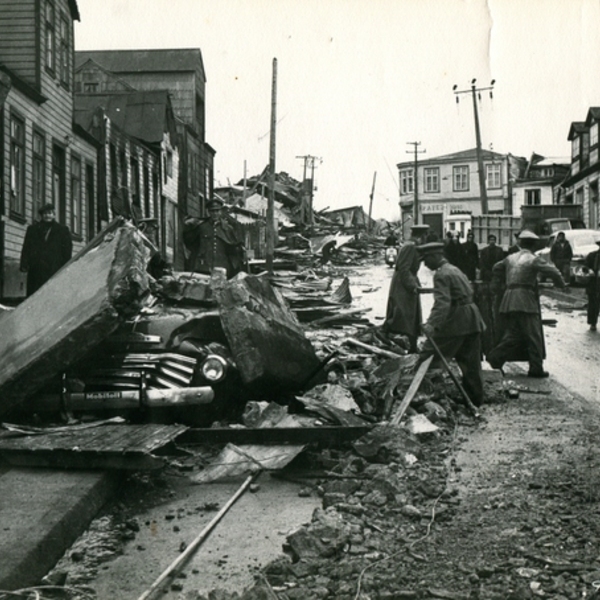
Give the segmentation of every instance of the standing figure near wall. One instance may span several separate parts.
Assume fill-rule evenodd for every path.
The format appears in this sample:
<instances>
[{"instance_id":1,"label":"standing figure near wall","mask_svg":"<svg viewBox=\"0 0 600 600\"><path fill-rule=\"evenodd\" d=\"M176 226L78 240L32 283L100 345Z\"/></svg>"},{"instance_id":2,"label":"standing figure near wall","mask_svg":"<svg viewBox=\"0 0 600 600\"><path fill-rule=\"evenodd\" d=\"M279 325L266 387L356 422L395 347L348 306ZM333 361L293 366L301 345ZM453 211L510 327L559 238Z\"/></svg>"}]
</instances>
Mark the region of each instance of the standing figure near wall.
<instances>
[{"instance_id":1,"label":"standing figure near wall","mask_svg":"<svg viewBox=\"0 0 600 600\"><path fill-rule=\"evenodd\" d=\"M69 228L55 221L55 206L49 202L39 209L41 220L34 223L27 228L21 254L20 265L20 270L27 273L27 296L29 297L45 283L65 264L72 258L72 241Z\"/></svg>"},{"instance_id":2,"label":"standing figure near wall","mask_svg":"<svg viewBox=\"0 0 600 600\"><path fill-rule=\"evenodd\" d=\"M187 271L209 274L216 268L226 268L227 277L231 278L242 270L244 259L244 249L241 237L231 222L222 214L224 204L216 198L206 203L210 218L203 220L192 218L185 219L183 233L184 243L189 252L189 256L186 267Z\"/></svg>"}]
</instances>

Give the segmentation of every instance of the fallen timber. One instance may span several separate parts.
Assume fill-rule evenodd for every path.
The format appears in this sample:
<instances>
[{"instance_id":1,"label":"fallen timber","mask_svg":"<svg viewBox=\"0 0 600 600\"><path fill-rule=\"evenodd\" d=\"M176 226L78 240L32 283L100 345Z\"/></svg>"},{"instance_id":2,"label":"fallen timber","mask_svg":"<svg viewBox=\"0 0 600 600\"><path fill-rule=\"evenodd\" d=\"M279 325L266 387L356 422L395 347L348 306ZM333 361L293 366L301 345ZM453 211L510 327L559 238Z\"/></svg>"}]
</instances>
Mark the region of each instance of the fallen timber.
<instances>
[{"instance_id":1,"label":"fallen timber","mask_svg":"<svg viewBox=\"0 0 600 600\"><path fill-rule=\"evenodd\" d=\"M68 264L35 293L0 320L0 337L3 341L0 351L0 414L7 412L36 392L116 329L124 319L140 310L142 298L148 293L149 280L146 270L148 252L142 235L132 226L125 225L105 236L97 245Z\"/></svg>"}]
</instances>

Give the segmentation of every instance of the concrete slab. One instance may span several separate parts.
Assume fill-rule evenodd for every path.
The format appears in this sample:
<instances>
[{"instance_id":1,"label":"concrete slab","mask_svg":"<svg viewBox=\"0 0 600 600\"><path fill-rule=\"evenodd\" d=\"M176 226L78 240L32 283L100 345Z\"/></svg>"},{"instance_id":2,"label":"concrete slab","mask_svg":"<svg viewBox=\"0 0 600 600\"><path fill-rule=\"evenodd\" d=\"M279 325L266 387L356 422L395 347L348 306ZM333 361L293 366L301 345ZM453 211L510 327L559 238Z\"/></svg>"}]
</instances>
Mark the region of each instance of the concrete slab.
<instances>
[{"instance_id":1,"label":"concrete slab","mask_svg":"<svg viewBox=\"0 0 600 600\"><path fill-rule=\"evenodd\" d=\"M87 471L67 472L48 469L0 469L0 581L0 589L13 590L38 584L40 580L54 565L66 550L85 529L116 487L117 481L116 477L107 472L91 472Z\"/></svg>"}]
</instances>

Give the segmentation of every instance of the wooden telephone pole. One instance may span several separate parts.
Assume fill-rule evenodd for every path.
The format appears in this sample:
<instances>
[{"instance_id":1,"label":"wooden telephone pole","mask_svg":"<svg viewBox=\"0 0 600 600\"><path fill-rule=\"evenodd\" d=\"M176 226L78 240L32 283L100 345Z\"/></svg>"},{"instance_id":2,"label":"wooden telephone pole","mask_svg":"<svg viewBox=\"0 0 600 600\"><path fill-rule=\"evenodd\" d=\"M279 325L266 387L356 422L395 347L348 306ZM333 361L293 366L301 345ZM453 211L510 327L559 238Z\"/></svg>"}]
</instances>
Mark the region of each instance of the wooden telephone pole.
<instances>
[{"instance_id":1,"label":"wooden telephone pole","mask_svg":"<svg viewBox=\"0 0 600 600\"><path fill-rule=\"evenodd\" d=\"M373 202L375 187L377 171L374 172L372 187L370 196L369 211L368 216L367 231L371 231L371 219Z\"/></svg>"},{"instance_id":2,"label":"wooden telephone pole","mask_svg":"<svg viewBox=\"0 0 600 600\"><path fill-rule=\"evenodd\" d=\"M476 79L471 79L471 90L457 90L457 85L452 86L458 104L460 94L472 94L476 140L476 149L477 155L481 208L482 214L488 214L488 205L487 190L485 182L485 175L483 163L479 118L478 113L477 99L481 99L481 91L489 91L490 98L493 98L493 87L496 80L492 80L490 86L481 88L476 88Z\"/></svg>"},{"instance_id":3,"label":"wooden telephone pole","mask_svg":"<svg viewBox=\"0 0 600 600\"><path fill-rule=\"evenodd\" d=\"M276 147L276 116L277 94L277 59L274 57L272 68L272 86L271 109L270 145L269 166L269 190L267 206L266 222L266 242L267 248L266 265L269 275L273 275L273 267L275 240L274 207L275 187L275 169Z\"/></svg>"},{"instance_id":4,"label":"wooden telephone pole","mask_svg":"<svg viewBox=\"0 0 600 600\"><path fill-rule=\"evenodd\" d=\"M414 191L413 212L413 225L421 224L422 220L419 204L418 187L418 154L427 152L424 150L418 150L418 146L420 146L421 142L409 142L406 144L414 146L413 150L405 152L414 154L414 166L413 187Z\"/></svg>"}]
</instances>

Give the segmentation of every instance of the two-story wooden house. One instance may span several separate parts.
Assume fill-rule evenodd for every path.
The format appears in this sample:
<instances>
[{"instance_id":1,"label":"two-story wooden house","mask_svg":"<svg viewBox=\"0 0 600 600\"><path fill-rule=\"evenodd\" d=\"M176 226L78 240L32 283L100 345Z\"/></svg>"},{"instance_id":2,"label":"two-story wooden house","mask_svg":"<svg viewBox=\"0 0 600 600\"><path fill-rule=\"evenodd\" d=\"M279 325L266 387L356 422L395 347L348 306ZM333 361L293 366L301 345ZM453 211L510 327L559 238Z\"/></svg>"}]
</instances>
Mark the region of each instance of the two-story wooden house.
<instances>
[{"instance_id":1,"label":"two-story wooden house","mask_svg":"<svg viewBox=\"0 0 600 600\"><path fill-rule=\"evenodd\" d=\"M456 214L481 215L481 197L479 187L477 149L463 151L428 159L418 160L416 172L414 162L404 162L397 164L400 182L400 205L405 232L415 220L414 210L415 200L415 175L418 179L416 189L418 210L420 214L420 222L430 225L431 230L439 237L443 236L451 216ZM482 154L489 213L504 214L511 214L512 183L525 168L525 159L482 149Z\"/></svg>"},{"instance_id":2,"label":"two-story wooden house","mask_svg":"<svg viewBox=\"0 0 600 600\"><path fill-rule=\"evenodd\" d=\"M76 91L80 93L103 92L108 80L97 70L98 65L118 78L120 82L140 91L169 90L180 136L179 142L180 158L179 206L183 215L199 216L203 213L205 201L212 196L215 150L205 141L205 127L206 119L205 108L206 78L201 51L197 49L117 50L103 51L81 51L76 53Z\"/></svg>"},{"instance_id":3,"label":"two-story wooden house","mask_svg":"<svg viewBox=\"0 0 600 600\"><path fill-rule=\"evenodd\" d=\"M0 259L1 295L4 299L24 297L25 293L25 279L19 268L20 254L26 229L38 216L38 208L51 201L56 207L57 220L70 228L76 252L98 229L96 198L96 141L73 122L74 21L79 19L77 3L73 0L0 0L0 72L10 88L0 108Z\"/></svg>"},{"instance_id":4,"label":"two-story wooden house","mask_svg":"<svg viewBox=\"0 0 600 600\"><path fill-rule=\"evenodd\" d=\"M563 183L569 172L569 164L568 159L557 159L549 158L533 153L522 176L515 181L512 187L513 192L512 205L512 215L520 215L522 206L558 204L564 201Z\"/></svg>"},{"instance_id":5,"label":"two-story wooden house","mask_svg":"<svg viewBox=\"0 0 600 600\"><path fill-rule=\"evenodd\" d=\"M583 205L583 217L587 226L594 229L600 228L599 185L600 172L599 147L600 107L590 107L585 122L572 122L569 130L568 139L571 143L571 158L570 173L563 183L565 198L564 202Z\"/></svg>"}]
</instances>

